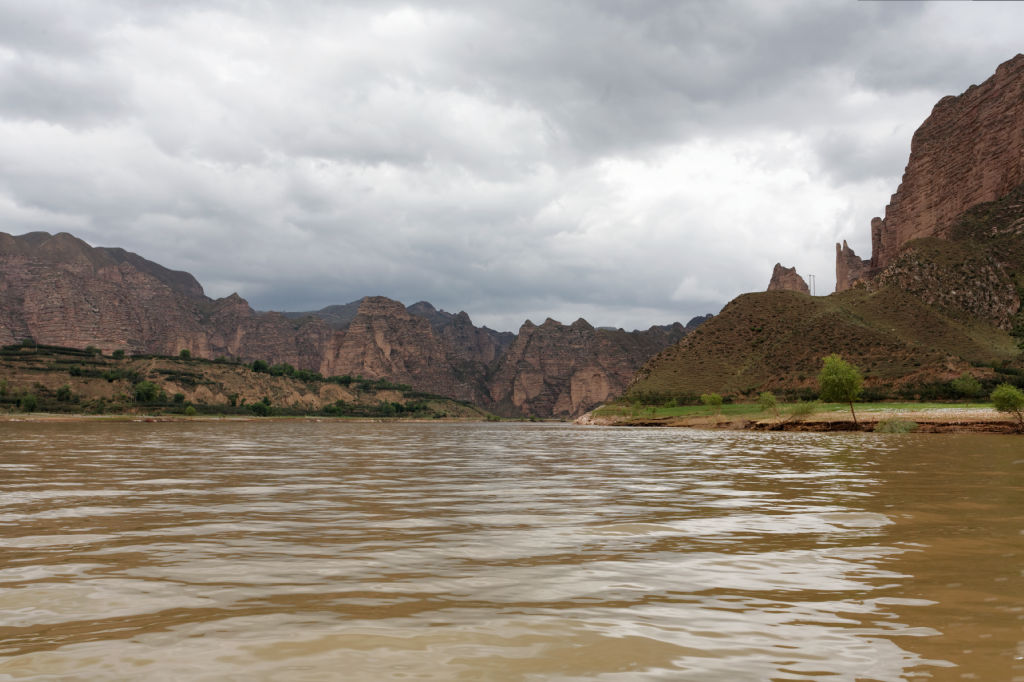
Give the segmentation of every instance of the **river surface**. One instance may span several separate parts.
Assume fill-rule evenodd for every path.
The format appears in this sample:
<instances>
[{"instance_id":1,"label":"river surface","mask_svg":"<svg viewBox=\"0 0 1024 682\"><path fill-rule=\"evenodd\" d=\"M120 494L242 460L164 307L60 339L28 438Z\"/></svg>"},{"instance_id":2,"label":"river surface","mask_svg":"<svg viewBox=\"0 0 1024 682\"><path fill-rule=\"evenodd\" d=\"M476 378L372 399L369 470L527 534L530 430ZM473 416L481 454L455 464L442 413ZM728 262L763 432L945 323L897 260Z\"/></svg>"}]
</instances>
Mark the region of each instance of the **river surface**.
<instances>
[{"instance_id":1,"label":"river surface","mask_svg":"<svg viewBox=\"0 0 1024 682\"><path fill-rule=\"evenodd\" d=\"M351 423L325 422L0 423L0 680L983 680L1024 680L1024 437L988 435L895 435L713 432L681 429L629 429L520 424Z\"/></svg>"}]
</instances>

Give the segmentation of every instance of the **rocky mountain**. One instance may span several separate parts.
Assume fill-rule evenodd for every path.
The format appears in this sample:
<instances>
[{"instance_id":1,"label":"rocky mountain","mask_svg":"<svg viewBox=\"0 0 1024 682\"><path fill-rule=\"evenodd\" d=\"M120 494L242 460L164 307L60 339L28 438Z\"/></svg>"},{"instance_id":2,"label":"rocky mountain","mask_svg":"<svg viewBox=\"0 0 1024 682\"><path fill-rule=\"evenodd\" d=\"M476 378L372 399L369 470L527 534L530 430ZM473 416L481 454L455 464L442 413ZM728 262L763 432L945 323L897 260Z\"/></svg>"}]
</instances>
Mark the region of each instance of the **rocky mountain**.
<instances>
[{"instance_id":1,"label":"rocky mountain","mask_svg":"<svg viewBox=\"0 0 1024 682\"><path fill-rule=\"evenodd\" d=\"M596 329L581 318L567 326L549 318L538 326L529 321L524 324L509 349L500 359L489 383L492 404L501 412L509 413L521 410L542 414L578 414L619 395L642 363L636 363L637 358L646 359L686 335L689 331L678 323L667 328L653 327L643 332L627 332L620 330Z\"/></svg>"},{"instance_id":2,"label":"rocky mountain","mask_svg":"<svg viewBox=\"0 0 1024 682\"><path fill-rule=\"evenodd\" d=\"M568 326L550 320L539 327L527 322L518 335L475 326L465 312L449 313L422 301L408 307L385 297L372 297L315 311L295 313L256 312L237 294L214 300L205 295L200 284L188 273L173 271L121 249L93 247L71 235L38 232L17 236L0 233L0 345L15 344L26 338L56 346L176 356L183 348L200 358L262 359L330 375L350 375L408 384L418 390L467 401L509 416L572 416L620 393L634 372L653 354L683 337L689 330L678 324L641 331L596 330L583 320Z\"/></svg>"},{"instance_id":3,"label":"rocky mountain","mask_svg":"<svg viewBox=\"0 0 1024 682\"><path fill-rule=\"evenodd\" d=\"M936 397L949 388L949 381L968 371L990 387L1001 380L1024 385L1024 162L1024 54L999 66L994 76L956 97L944 97L915 134L904 179L887 208L885 217L872 220L872 259L861 260L845 242L837 246L837 294L813 298L786 289L789 271L777 265L770 292L741 295L697 331L650 359L632 381L627 394L645 400L694 397L710 390L743 397L769 389L790 397L813 397L822 356L837 352L863 369L870 396Z\"/></svg>"},{"instance_id":4,"label":"rocky mountain","mask_svg":"<svg viewBox=\"0 0 1024 682\"><path fill-rule=\"evenodd\" d=\"M1024 54L1019 54L997 68L995 74L979 85L972 86L958 96L946 96L937 103L929 116L913 135L909 159L901 183L885 208L885 218L874 218L871 223L872 254L870 259L860 260L847 245L837 246L837 291L844 291L861 279L875 275L894 261L908 242L925 237L948 238L957 219L971 207L999 199L1024 182Z\"/></svg>"}]
</instances>

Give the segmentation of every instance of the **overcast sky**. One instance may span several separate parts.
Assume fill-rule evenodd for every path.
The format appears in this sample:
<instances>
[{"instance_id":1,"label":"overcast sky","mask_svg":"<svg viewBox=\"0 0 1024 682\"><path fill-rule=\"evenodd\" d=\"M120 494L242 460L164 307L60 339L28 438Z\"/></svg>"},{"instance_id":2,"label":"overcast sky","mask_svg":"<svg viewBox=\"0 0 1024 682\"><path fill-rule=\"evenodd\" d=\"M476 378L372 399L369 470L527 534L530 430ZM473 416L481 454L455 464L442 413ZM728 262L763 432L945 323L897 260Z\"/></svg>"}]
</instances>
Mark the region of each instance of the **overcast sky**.
<instances>
[{"instance_id":1,"label":"overcast sky","mask_svg":"<svg viewBox=\"0 0 1024 682\"><path fill-rule=\"evenodd\" d=\"M867 258L870 217L882 214L906 164L911 135L939 98L981 82L1024 47L1024 3L823 2L819 0L725 2L508 0L503 2L257 1L0 0L0 232L68 231L96 246L120 246L171 268L191 271L214 298L237 292L258 309L309 310L374 294L468 312L476 323L514 332L524 320L587 318L592 324L644 328L719 310L732 296L766 288L775 261L815 276L819 295L834 289L834 242L844 239Z\"/></svg>"}]
</instances>

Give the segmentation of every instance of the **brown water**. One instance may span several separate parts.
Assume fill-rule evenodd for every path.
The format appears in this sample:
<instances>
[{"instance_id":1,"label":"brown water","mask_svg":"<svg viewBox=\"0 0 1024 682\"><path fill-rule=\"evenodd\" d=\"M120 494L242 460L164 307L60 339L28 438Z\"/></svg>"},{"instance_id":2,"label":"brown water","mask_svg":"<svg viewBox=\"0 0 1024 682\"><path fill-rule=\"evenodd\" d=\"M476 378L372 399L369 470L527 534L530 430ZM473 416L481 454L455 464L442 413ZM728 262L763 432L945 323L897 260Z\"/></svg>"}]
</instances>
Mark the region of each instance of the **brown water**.
<instances>
[{"instance_id":1,"label":"brown water","mask_svg":"<svg viewBox=\"0 0 1024 682\"><path fill-rule=\"evenodd\" d=\"M1024 680L1024 438L987 435L762 434L530 425L294 423L0 423L0 679L453 680Z\"/></svg>"}]
</instances>

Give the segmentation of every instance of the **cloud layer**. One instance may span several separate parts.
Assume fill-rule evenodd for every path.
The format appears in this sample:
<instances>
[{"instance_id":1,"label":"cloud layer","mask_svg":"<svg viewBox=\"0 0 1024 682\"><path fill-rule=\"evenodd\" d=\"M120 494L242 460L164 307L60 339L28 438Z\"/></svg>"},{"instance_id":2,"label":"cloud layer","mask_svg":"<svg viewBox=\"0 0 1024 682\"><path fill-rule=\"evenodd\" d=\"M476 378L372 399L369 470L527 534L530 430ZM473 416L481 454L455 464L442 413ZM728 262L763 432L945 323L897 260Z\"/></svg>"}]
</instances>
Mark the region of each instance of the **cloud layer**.
<instances>
[{"instance_id":1,"label":"cloud layer","mask_svg":"<svg viewBox=\"0 0 1024 682\"><path fill-rule=\"evenodd\" d=\"M96 245L123 246L159 263L194 273L213 297L237 291L259 309L313 309L374 294L468 312L476 322L514 331L523 320L587 318L596 325L644 327L712 312L738 293L764 288L776 260L815 276L818 294L833 289L833 242L844 239L866 254L869 217L880 214L903 169L912 133L939 98L983 80L1017 51L1024 10L1017 4L754 2L438 2L162 3L0 0L0 231L69 231Z\"/></svg>"}]
</instances>

